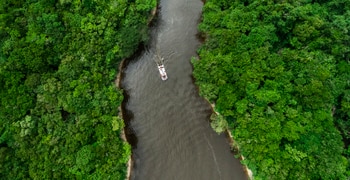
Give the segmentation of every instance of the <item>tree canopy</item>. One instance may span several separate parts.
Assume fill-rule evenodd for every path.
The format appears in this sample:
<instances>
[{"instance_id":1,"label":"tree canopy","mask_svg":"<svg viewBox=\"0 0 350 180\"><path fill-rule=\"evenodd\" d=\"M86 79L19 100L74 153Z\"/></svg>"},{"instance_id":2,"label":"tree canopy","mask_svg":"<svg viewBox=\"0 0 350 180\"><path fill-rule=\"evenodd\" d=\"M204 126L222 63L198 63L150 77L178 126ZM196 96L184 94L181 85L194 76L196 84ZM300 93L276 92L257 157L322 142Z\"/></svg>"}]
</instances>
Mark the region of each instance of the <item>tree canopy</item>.
<instances>
[{"instance_id":1,"label":"tree canopy","mask_svg":"<svg viewBox=\"0 0 350 180\"><path fill-rule=\"evenodd\" d=\"M263 1L245 0L207 0L203 10L203 18L199 28L206 41L198 51L201 60L193 60L195 78L200 90L200 94L216 105L214 109L225 118L240 149L240 154L247 158L241 162L251 168L256 179L344 179L349 176L349 164L346 158L350 156L350 151L346 150L349 143L350 79L350 2L345 0L305 0L281 1L267 0Z\"/></svg>"},{"instance_id":2,"label":"tree canopy","mask_svg":"<svg viewBox=\"0 0 350 180\"><path fill-rule=\"evenodd\" d=\"M157 5L155 0L140 1L112 0L103 1L83 0L62 0L58 1L48 0L28 1L0 0L0 175L2 179L124 179L126 172L126 166L130 153L130 146L120 139L119 135L125 125L118 115L118 109L123 99L122 92L116 88L114 82L120 60L131 55L141 41L147 41L147 21L150 15L150 11Z\"/></svg>"}]
</instances>

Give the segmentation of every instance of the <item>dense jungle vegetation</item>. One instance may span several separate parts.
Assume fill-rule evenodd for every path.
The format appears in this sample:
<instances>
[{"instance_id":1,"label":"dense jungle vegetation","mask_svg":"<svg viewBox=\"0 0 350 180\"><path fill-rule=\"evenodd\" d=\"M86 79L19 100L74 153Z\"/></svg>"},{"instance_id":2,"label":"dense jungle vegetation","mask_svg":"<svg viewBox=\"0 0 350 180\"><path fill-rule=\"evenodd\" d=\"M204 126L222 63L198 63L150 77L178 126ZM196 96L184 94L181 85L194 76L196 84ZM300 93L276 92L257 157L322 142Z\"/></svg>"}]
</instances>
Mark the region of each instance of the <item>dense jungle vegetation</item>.
<instances>
[{"instance_id":1,"label":"dense jungle vegetation","mask_svg":"<svg viewBox=\"0 0 350 180\"><path fill-rule=\"evenodd\" d=\"M214 117L213 126L219 129L229 127L240 149L240 154L246 158L243 162L252 170L255 179L281 180L286 179L345 179L349 178L350 141L350 0L207 0L203 10L203 19L199 27L206 41L199 50L200 60L193 60L194 68L194 75L202 96L206 97L210 102L215 104L215 110L220 113L220 117Z\"/></svg>"},{"instance_id":2,"label":"dense jungle vegetation","mask_svg":"<svg viewBox=\"0 0 350 180\"><path fill-rule=\"evenodd\" d=\"M130 146L121 140L119 135L124 125L122 120L118 116L118 107L123 99L121 91L117 89L114 83L119 61L133 53L140 42L147 40L147 23L150 12L156 5L156 0L107 0L103 1L87 0L29 0L25 1L9 0L0 0L0 156L0 179L124 179L126 172L126 166L130 153Z\"/></svg>"}]
</instances>

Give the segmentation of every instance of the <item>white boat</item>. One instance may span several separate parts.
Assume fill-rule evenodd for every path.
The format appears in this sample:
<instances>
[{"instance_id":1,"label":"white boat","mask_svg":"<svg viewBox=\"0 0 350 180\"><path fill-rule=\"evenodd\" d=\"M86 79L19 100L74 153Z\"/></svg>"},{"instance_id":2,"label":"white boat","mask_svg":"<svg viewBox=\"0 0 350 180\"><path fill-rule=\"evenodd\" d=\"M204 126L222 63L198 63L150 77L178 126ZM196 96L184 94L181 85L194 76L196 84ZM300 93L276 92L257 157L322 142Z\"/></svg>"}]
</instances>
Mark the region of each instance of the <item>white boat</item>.
<instances>
[{"instance_id":1,"label":"white boat","mask_svg":"<svg viewBox=\"0 0 350 180\"><path fill-rule=\"evenodd\" d=\"M168 79L167 72L166 74L165 68L163 64L158 64L158 69L162 80L164 81Z\"/></svg>"}]
</instances>

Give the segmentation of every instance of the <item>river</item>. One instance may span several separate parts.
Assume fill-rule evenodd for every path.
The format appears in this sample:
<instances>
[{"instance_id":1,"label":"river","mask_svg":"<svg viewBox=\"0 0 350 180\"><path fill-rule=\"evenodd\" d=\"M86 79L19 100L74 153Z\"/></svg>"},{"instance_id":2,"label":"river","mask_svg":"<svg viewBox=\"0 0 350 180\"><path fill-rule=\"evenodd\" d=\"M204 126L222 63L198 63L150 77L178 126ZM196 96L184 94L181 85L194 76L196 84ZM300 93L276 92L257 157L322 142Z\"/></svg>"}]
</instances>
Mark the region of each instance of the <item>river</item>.
<instances>
[{"instance_id":1,"label":"river","mask_svg":"<svg viewBox=\"0 0 350 180\"><path fill-rule=\"evenodd\" d=\"M230 150L229 143L225 135L219 135L212 130L208 121L212 111L209 103L198 95L198 91L193 81L192 74L192 66L190 62L191 57L196 56L196 51L200 44L199 40L196 38L197 30L203 4L200 0L161 0L156 25L152 27L150 44L141 52L128 62L122 71L121 85L125 92L125 98L123 104L123 115L126 120L126 132L128 140L133 146L132 153L133 165L130 179L135 180L235 180L248 179L239 160L235 159ZM169 79L165 81L161 80L155 61L156 54L164 58L165 66Z\"/></svg>"}]
</instances>

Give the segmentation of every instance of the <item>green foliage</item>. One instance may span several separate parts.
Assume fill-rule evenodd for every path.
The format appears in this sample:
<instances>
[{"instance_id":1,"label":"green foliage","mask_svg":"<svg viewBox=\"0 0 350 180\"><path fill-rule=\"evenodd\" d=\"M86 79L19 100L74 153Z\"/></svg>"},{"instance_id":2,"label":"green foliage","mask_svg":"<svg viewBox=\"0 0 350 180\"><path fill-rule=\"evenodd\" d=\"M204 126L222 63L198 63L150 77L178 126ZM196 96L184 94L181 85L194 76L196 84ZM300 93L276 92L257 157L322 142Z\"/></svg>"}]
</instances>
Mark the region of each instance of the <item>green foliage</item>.
<instances>
[{"instance_id":1,"label":"green foliage","mask_svg":"<svg viewBox=\"0 0 350 180\"><path fill-rule=\"evenodd\" d=\"M126 166L131 150L129 145L121 140L119 135L124 125L122 119L118 117L118 109L123 99L122 92L114 86L114 81L120 60L132 54L140 42L147 40L147 22L151 9L157 5L155 0L133 2L124 0L106 1L81 1L71 0L49 1L22 1L0 0L0 153L0 173L1 179L123 179L126 174Z\"/></svg>"},{"instance_id":2,"label":"green foliage","mask_svg":"<svg viewBox=\"0 0 350 180\"><path fill-rule=\"evenodd\" d=\"M217 133L221 133L225 131L228 127L227 121L226 121L222 115L213 113L210 118L211 120L211 126Z\"/></svg>"},{"instance_id":3,"label":"green foliage","mask_svg":"<svg viewBox=\"0 0 350 180\"><path fill-rule=\"evenodd\" d=\"M308 1L304 0L290 1L268 1L208 0L204 6L203 19L199 28L206 40L199 50L200 60L192 60L194 67L194 75L200 90L200 94L216 105L216 109L227 121L234 137L241 150L241 154L247 159L241 162L253 170L254 176L258 179L344 179L350 174L345 172L348 165L343 155L350 158L349 154L343 154L344 146L341 135L347 147L349 140L350 125L348 121L349 117L350 61L349 35L350 22L348 17L350 12L350 2L341 0L323 1ZM221 127L217 125L213 128Z\"/></svg>"}]
</instances>

